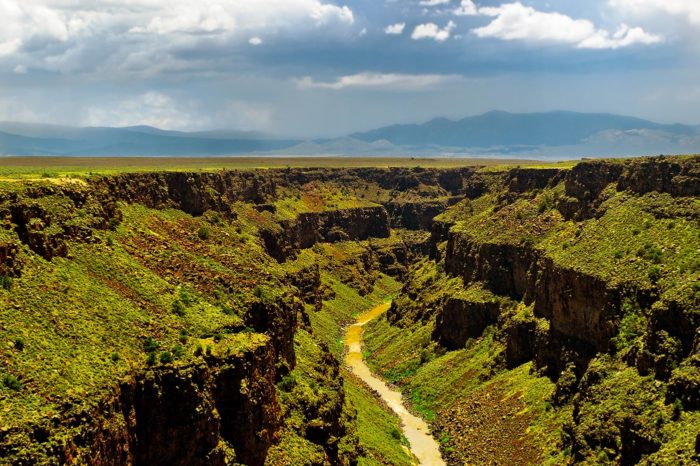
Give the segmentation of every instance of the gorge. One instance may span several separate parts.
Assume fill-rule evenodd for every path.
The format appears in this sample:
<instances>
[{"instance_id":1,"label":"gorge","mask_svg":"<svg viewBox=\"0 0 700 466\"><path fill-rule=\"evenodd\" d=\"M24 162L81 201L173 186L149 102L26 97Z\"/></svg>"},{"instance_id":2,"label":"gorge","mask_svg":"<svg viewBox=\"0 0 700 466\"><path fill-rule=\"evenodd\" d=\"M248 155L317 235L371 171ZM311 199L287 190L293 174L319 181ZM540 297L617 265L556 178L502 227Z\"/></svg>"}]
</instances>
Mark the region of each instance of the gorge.
<instances>
[{"instance_id":1,"label":"gorge","mask_svg":"<svg viewBox=\"0 0 700 466\"><path fill-rule=\"evenodd\" d=\"M287 465L414 464L410 441L393 411L344 362L344 332L362 314L392 300L387 313L364 323L361 354L370 370L401 391L412 415L425 420L447 464L693 464L700 456L700 156L579 162L570 166L469 166L450 168L287 168L242 170L152 171L0 180L0 460L3 464L182 465Z\"/></svg>"}]
</instances>

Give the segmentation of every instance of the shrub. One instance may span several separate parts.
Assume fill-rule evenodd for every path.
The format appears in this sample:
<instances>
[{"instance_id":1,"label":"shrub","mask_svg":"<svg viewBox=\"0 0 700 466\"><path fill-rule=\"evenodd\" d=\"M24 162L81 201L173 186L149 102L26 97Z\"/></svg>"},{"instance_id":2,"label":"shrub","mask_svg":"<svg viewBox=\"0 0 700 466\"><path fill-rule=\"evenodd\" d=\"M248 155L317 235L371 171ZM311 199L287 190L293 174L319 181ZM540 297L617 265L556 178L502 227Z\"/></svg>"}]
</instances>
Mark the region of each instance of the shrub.
<instances>
[{"instance_id":1,"label":"shrub","mask_svg":"<svg viewBox=\"0 0 700 466\"><path fill-rule=\"evenodd\" d=\"M285 392L290 392L296 387L297 383L296 379L295 378L292 374L287 374L289 375L285 375L279 383L279 389Z\"/></svg>"},{"instance_id":2,"label":"shrub","mask_svg":"<svg viewBox=\"0 0 700 466\"><path fill-rule=\"evenodd\" d=\"M201 240L205 241L210 239L211 234L209 229L205 226L201 226L198 231L197 234L200 240Z\"/></svg>"},{"instance_id":3,"label":"shrub","mask_svg":"<svg viewBox=\"0 0 700 466\"><path fill-rule=\"evenodd\" d=\"M146 361L146 363L150 366L154 365L156 361L156 354L155 352L151 352L150 354L149 352Z\"/></svg>"},{"instance_id":4,"label":"shrub","mask_svg":"<svg viewBox=\"0 0 700 466\"><path fill-rule=\"evenodd\" d=\"M658 282L662 275L660 267L658 265L654 265L649 269L648 276L651 282L654 283Z\"/></svg>"},{"instance_id":5,"label":"shrub","mask_svg":"<svg viewBox=\"0 0 700 466\"><path fill-rule=\"evenodd\" d=\"M163 351L160 355L159 359L161 364L168 364L173 362L174 358L172 353L168 351Z\"/></svg>"},{"instance_id":6,"label":"shrub","mask_svg":"<svg viewBox=\"0 0 700 466\"><path fill-rule=\"evenodd\" d=\"M148 353L153 353L157 351L160 346L160 344L151 337L147 337L144 342L144 350Z\"/></svg>"},{"instance_id":7,"label":"shrub","mask_svg":"<svg viewBox=\"0 0 700 466\"><path fill-rule=\"evenodd\" d=\"M400 430L397 427L393 426L390 432L391 437L396 440L399 441L402 439L402 435Z\"/></svg>"},{"instance_id":8,"label":"shrub","mask_svg":"<svg viewBox=\"0 0 700 466\"><path fill-rule=\"evenodd\" d=\"M183 329L184 330L181 330L179 338L180 343L185 344L188 342L188 338L189 336L187 331Z\"/></svg>"},{"instance_id":9,"label":"shrub","mask_svg":"<svg viewBox=\"0 0 700 466\"><path fill-rule=\"evenodd\" d=\"M672 414L672 420L677 422L680 418L683 411L683 407L682 403L680 399L675 399L673 403Z\"/></svg>"},{"instance_id":10,"label":"shrub","mask_svg":"<svg viewBox=\"0 0 700 466\"><path fill-rule=\"evenodd\" d=\"M647 243L637 251L637 256L644 259L649 261L655 264L660 264L663 254L661 249L655 246L650 243Z\"/></svg>"},{"instance_id":11,"label":"shrub","mask_svg":"<svg viewBox=\"0 0 700 466\"><path fill-rule=\"evenodd\" d=\"M172 352L173 356L177 359L182 358L185 354L185 348L181 344L177 344L172 348Z\"/></svg>"},{"instance_id":12,"label":"shrub","mask_svg":"<svg viewBox=\"0 0 700 466\"><path fill-rule=\"evenodd\" d=\"M120 358L118 353L114 352L112 352L110 356L111 361L113 362L117 362Z\"/></svg>"},{"instance_id":13,"label":"shrub","mask_svg":"<svg viewBox=\"0 0 700 466\"><path fill-rule=\"evenodd\" d=\"M18 391L22 389L22 384L18 378L14 376L9 374L5 374L2 379L3 385L7 388L14 391Z\"/></svg>"},{"instance_id":14,"label":"shrub","mask_svg":"<svg viewBox=\"0 0 700 466\"><path fill-rule=\"evenodd\" d=\"M433 359L432 355L429 349L425 348L423 348L420 353L420 358L421 364L425 364Z\"/></svg>"},{"instance_id":15,"label":"shrub","mask_svg":"<svg viewBox=\"0 0 700 466\"><path fill-rule=\"evenodd\" d=\"M180 300L176 300L173 302L172 309L173 313L182 318L185 314L185 305Z\"/></svg>"},{"instance_id":16,"label":"shrub","mask_svg":"<svg viewBox=\"0 0 700 466\"><path fill-rule=\"evenodd\" d=\"M24 340L20 337L21 338L16 338L14 342L14 348L22 352L25 346Z\"/></svg>"},{"instance_id":17,"label":"shrub","mask_svg":"<svg viewBox=\"0 0 700 466\"><path fill-rule=\"evenodd\" d=\"M203 353L203 348L201 344L199 343L198 343L195 348L194 353L195 356L201 356Z\"/></svg>"},{"instance_id":18,"label":"shrub","mask_svg":"<svg viewBox=\"0 0 700 466\"><path fill-rule=\"evenodd\" d=\"M4 275L0 275L0 288L5 289L3 290L9 291L12 289L13 281L12 277L6 276Z\"/></svg>"},{"instance_id":19,"label":"shrub","mask_svg":"<svg viewBox=\"0 0 700 466\"><path fill-rule=\"evenodd\" d=\"M186 306L193 304L195 300L188 291L187 289L183 288L179 288L178 292L179 300Z\"/></svg>"}]
</instances>

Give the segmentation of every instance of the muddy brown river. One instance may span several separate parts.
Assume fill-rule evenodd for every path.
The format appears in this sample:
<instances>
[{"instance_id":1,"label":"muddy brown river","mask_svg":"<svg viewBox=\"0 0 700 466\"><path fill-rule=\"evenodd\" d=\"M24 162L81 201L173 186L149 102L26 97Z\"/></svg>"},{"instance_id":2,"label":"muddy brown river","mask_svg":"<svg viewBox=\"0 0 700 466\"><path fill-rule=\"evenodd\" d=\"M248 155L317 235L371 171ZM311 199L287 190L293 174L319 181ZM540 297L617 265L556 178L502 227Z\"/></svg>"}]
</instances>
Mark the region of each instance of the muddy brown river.
<instances>
[{"instance_id":1,"label":"muddy brown river","mask_svg":"<svg viewBox=\"0 0 700 466\"><path fill-rule=\"evenodd\" d=\"M382 399L401 420L403 432L410 445L410 450L418 460L420 465L431 466L441 466L446 465L440 453L438 444L432 436L429 428L425 421L411 414L405 407L403 398L400 392L389 387L385 382L374 376L364 360L362 354L362 337L364 325L383 314L389 309L391 303L386 303L376 307L360 316L355 324L351 325L346 332L345 343L347 350L345 361L352 371L374 390L378 393Z\"/></svg>"}]
</instances>

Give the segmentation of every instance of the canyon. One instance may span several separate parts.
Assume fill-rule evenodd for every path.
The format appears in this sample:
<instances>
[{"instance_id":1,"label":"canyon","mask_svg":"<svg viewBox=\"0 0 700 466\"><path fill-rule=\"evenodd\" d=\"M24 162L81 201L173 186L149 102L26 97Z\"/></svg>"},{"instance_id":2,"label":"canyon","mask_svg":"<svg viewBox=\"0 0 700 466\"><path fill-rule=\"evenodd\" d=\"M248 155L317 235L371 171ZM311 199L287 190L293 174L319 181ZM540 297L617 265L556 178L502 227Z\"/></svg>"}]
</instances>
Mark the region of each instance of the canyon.
<instances>
[{"instance_id":1,"label":"canyon","mask_svg":"<svg viewBox=\"0 0 700 466\"><path fill-rule=\"evenodd\" d=\"M365 323L362 352L368 369L401 392L411 413L425 420L447 464L693 464L700 456L700 156L580 162L571 167L351 168L292 168L87 174L71 178L0 181L0 458L8 464L191 465L414 464L399 418L344 363L344 332L361 314L391 300L387 313Z\"/></svg>"}]
</instances>

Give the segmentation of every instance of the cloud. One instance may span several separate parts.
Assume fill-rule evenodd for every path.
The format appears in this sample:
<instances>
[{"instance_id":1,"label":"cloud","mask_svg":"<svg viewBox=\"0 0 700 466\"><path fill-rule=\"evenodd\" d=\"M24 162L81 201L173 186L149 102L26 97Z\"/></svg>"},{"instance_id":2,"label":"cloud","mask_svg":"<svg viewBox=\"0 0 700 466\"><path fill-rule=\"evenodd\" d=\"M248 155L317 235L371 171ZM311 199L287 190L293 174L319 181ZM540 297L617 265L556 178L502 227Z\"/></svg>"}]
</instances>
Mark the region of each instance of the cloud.
<instances>
[{"instance_id":1,"label":"cloud","mask_svg":"<svg viewBox=\"0 0 700 466\"><path fill-rule=\"evenodd\" d=\"M422 6L436 6L449 4L451 0L423 0L418 3Z\"/></svg>"},{"instance_id":2,"label":"cloud","mask_svg":"<svg viewBox=\"0 0 700 466\"><path fill-rule=\"evenodd\" d=\"M259 37L256 36L249 39L249 44L256 46L262 45L263 44L263 40Z\"/></svg>"},{"instance_id":3,"label":"cloud","mask_svg":"<svg viewBox=\"0 0 700 466\"><path fill-rule=\"evenodd\" d=\"M445 28L441 29L434 23L419 24L414 30L411 37L415 40L432 39L438 42L443 42L450 38L451 33L457 25L453 21L449 21Z\"/></svg>"},{"instance_id":4,"label":"cloud","mask_svg":"<svg viewBox=\"0 0 700 466\"><path fill-rule=\"evenodd\" d=\"M384 30L385 33L389 35L399 35L403 34L406 24L405 22L401 22L403 23L398 23L387 26Z\"/></svg>"},{"instance_id":5,"label":"cloud","mask_svg":"<svg viewBox=\"0 0 700 466\"><path fill-rule=\"evenodd\" d=\"M631 28L623 24L612 34L606 30L597 28L591 21L583 19L574 19L566 15L554 12L542 12L517 2L494 7L483 7L478 10L479 14L496 18L485 26L471 31L480 38L496 38L504 40L516 40L570 44L582 49L614 49L639 44L652 44L664 41L661 36L651 34L638 27Z\"/></svg>"},{"instance_id":6,"label":"cloud","mask_svg":"<svg viewBox=\"0 0 700 466\"><path fill-rule=\"evenodd\" d=\"M472 16L478 14L478 9L475 3L471 0L462 0L460 6L453 10L453 14L460 16Z\"/></svg>"},{"instance_id":7,"label":"cloud","mask_svg":"<svg viewBox=\"0 0 700 466\"><path fill-rule=\"evenodd\" d=\"M180 130L206 128L211 122L197 113L194 105L160 92L152 91L133 97L115 102L88 107L85 111L81 124L87 126L110 126L119 127L145 125L166 129Z\"/></svg>"},{"instance_id":8,"label":"cloud","mask_svg":"<svg viewBox=\"0 0 700 466\"><path fill-rule=\"evenodd\" d=\"M261 131L268 130L275 114L274 109L269 105L259 102L251 102L239 100L233 100L226 103L225 107L220 111L216 113L216 122L221 127L235 128L239 130L250 131Z\"/></svg>"},{"instance_id":9,"label":"cloud","mask_svg":"<svg viewBox=\"0 0 700 466\"><path fill-rule=\"evenodd\" d=\"M356 88L389 90L410 91L432 88L442 85L461 81L463 78L457 75L448 75L426 74L420 75L371 73L367 72L358 74L341 77L334 81L330 82L318 82L309 77L301 78L297 83L299 88L304 89L317 89L340 90Z\"/></svg>"},{"instance_id":10,"label":"cloud","mask_svg":"<svg viewBox=\"0 0 700 466\"><path fill-rule=\"evenodd\" d=\"M652 16L659 13L664 13L685 18L691 23L696 25L700 25L700 1L696 0L609 0L609 4L613 7L626 13L630 13L642 16Z\"/></svg>"},{"instance_id":11,"label":"cloud","mask_svg":"<svg viewBox=\"0 0 700 466\"><path fill-rule=\"evenodd\" d=\"M120 65L134 56L148 55L142 62L153 66L184 50L194 50L201 46L210 51L229 51L231 46L248 42L251 37L282 38L341 34L355 23L354 12L348 7L330 3L326 0L230 0L138 0L97 2L89 0L0 0L0 59L14 59L13 66L21 64L29 68L65 72L87 68L97 69L109 65Z\"/></svg>"}]
</instances>

